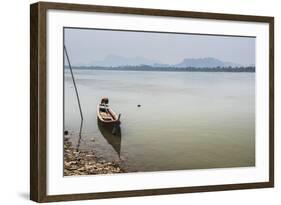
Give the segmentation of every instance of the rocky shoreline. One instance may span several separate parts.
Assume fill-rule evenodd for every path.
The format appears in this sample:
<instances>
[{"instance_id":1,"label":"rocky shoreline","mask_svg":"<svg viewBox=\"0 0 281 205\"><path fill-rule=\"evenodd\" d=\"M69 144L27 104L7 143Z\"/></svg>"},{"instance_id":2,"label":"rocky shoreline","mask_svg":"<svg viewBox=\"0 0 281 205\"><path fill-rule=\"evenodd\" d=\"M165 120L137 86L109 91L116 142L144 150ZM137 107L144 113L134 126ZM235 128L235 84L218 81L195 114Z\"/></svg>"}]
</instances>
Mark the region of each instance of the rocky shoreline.
<instances>
[{"instance_id":1,"label":"rocky shoreline","mask_svg":"<svg viewBox=\"0 0 281 205\"><path fill-rule=\"evenodd\" d=\"M124 171L117 162L111 162L99 159L95 154L93 151L78 151L73 147L71 141L70 143L69 138L65 137L64 140L64 176L86 175L105 174L119 173L123 173Z\"/></svg>"}]
</instances>

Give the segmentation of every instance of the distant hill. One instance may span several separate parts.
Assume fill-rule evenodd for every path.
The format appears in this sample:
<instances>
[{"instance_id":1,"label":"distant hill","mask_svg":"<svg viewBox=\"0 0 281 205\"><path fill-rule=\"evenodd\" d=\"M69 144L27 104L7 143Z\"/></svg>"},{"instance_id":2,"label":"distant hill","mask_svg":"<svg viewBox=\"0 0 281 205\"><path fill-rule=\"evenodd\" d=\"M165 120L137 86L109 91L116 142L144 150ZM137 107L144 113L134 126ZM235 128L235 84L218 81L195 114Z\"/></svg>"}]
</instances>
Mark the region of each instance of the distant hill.
<instances>
[{"instance_id":1,"label":"distant hill","mask_svg":"<svg viewBox=\"0 0 281 205\"><path fill-rule=\"evenodd\" d=\"M225 62L214 58L210 58L211 57L207 58L186 58L180 63L174 66L177 67L187 67L200 68L209 67L207 68L224 67L241 67L241 65L230 62Z\"/></svg>"},{"instance_id":2,"label":"distant hill","mask_svg":"<svg viewBox=\"0 0 281 205\"><path fill-rule=\"evenodd\" d=\"M104 70L142 71L164 71L187 72L255 72L255 65L245 66L230 62L225 62L218 59L209 57L205 58L187 58L183 59L180 63L176 64L164 64L157 62L153 61L153 60L141 57L137 57L131 58L114 55L108 55L104 60L91 62L90 65L78 66L73 66L74 69Z\"/></svg>"},{"instance_id":3,"label":"distant hill","mask_svg":"<svg viewBox=\"0 0 281 205\"><path fill-rule=\"evenodd\" d=\"M138 56L130 58L131 57L124 57L116 55L108 55L105 59L97 61L93 61L88 64L88 66L92 66L97 67L95 66L106 67L110 67L131 66L139 66L146 65L156 67L171 67L184 68L188 67L199 68L209 67L207 68L224 67L240 67L243 66L232 62L228 62L222 61L218 59L209 57L203 58L187 58L183 59L180 63L176 64L164 64L160 62L154 61L154 60Z\"/></svg>"}]
</instances>

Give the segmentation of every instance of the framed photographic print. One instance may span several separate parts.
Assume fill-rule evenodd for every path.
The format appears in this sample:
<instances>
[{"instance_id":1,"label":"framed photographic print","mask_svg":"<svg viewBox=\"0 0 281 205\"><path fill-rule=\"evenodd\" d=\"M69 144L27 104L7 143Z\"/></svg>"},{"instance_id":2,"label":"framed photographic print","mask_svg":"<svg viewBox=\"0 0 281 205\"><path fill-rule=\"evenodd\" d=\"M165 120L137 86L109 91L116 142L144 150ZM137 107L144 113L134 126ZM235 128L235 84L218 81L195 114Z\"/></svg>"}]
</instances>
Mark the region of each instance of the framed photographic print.
<instances>
[{"instance_id":1,"label":"framed photographic print","mask_svg":"<svg viewBox=\"0 0 281 205\"><path fill-rule=\"evenodd\" d=\"M40 2L31 5L30 31L31 93L31 148L30 185L31 199L38 202L91 199L228 190L273 187L274 183L274 17L164 10Z\"/></svg>"}]
</instances>

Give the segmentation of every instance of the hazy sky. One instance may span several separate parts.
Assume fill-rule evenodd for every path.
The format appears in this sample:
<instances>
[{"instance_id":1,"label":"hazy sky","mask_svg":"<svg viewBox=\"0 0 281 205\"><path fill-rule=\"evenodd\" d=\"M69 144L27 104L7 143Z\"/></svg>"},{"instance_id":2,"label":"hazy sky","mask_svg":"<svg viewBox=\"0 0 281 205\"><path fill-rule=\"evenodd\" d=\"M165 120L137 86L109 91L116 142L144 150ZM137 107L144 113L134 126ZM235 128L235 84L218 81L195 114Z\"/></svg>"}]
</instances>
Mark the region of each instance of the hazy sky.
<instances>
[{"instance_id":1,"label":"hazy sky","mask_svg":"<svg viewBox=\"0 0 281 205\"><path fill-rule=\"evenodd\" d=\"M92 62L102 60L110 55L116 55L128 58L133 58L138 56L154 60L159 63L172 64L180 63L185 58L199 58L212 57L224 61L231 62L243 65L255 65L255 38L247 37L216 36L204 35L176 34L140 32L122 31L99 30L91 29L75 29L65 28L65 42L72 65L88 65Z\"/></svg>"}]
</instances>

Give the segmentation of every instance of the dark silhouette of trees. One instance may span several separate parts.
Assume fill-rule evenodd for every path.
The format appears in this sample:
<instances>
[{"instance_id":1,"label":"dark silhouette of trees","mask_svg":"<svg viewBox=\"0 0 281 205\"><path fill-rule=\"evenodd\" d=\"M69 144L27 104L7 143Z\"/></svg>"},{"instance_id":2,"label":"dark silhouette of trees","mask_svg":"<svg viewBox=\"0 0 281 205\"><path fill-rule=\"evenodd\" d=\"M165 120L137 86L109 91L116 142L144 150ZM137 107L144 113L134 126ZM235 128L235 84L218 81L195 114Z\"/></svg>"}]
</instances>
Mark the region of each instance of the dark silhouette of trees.
<instances>
[{"instance_id":1,"label":"dark silhouette of trees","mask_svg":"<svg viewBox=\"0 0 281 205\"><path fill-rule=\"evenodd\" d=\"M184 72L255 72L255 66L239 67L189 67L176 67L172 66L162 67L146 65L142 65L134 66L127 65L127 66L106 67L100 66L79 66L73 67L73 69L77 69L98 70L102 70L131 71L165 71Z\"/></svg>"}]
</instances>

